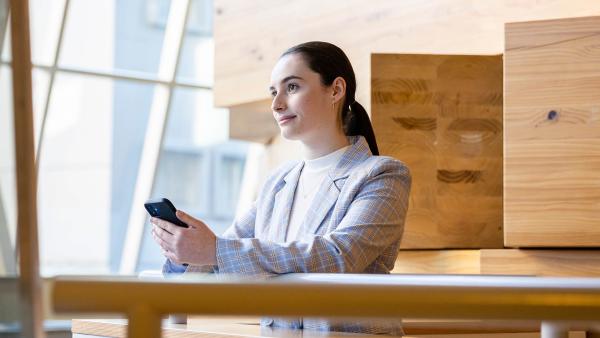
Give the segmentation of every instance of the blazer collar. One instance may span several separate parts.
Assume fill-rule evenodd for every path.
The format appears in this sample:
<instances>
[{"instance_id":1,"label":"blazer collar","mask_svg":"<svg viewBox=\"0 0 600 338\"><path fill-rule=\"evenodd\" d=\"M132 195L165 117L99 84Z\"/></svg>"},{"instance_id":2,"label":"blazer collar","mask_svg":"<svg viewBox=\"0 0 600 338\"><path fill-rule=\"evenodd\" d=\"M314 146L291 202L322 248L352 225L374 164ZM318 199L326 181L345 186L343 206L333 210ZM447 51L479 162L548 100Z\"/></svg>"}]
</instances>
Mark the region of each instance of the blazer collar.
<instances>
[{"instance_id":1,"label":"blazer collar","mask_svg":"<svg viewBox=\"0 0 600 338\"><path fill-rule=\"evenodd\" d=\"M371 154L368 144L363 136L348 136L351 147L346 150L336 166L329 170L328 174L322 183L313 200L310 209L314 211L307 213L302 226L304 230L301 232L315 234L329 211L335 204L345 181L353 167L367 159ZM296 189L301 171L304 165L303 161L292 168L284 178L285 185L278 195L276 208L278 215L277 219L281 220L285 226L279 226L274 239L281 242L285 242L285 237L289 223L290 213Z\"/></svg>"},{"instance_id":2,"label":"blazer collar","mask_svg":"<svg viewBox=\"0 0 600 338\"><path fill-rule=\"evenodd\" d=\"M367 142L363 136L357 135L359 136L346 136L351 145L344 153L340 159L337 165L328 171L328 177L334 182L340 179L348 177L350 171L355 165L362 162L372 154ZM291 169L283 178L286 184L292 183L296 184L305 162L301 161Z\"/></svg>"},{"instance_id":3,"label":"blazer collar","mask_svg":"<svg viewBox=\"0 0 600 338\"><path fill-rule=\"evenodd\" d=\"M329 176L334 182L343 178L347 178L349 176L351 169L368 158L372 154L367 142L363 136L347 136L351 146L342 156L337 165L329 171Z\"/></svg>"},{"instance_id":4,"label":"blazer collar","mask_svg":"<svg viewBox=\"0 0 600 338\"><path fill-rule=\"evenodd\" d=\"M271 231L272 240L281 243L285 242L287 231L289 225L290 215L294 199L296 189L301 171L305 162L301 162L294 166L284 177L284 182L276 193L274 205L273 207L275 224Z\"/></svg>"}]
</instances>

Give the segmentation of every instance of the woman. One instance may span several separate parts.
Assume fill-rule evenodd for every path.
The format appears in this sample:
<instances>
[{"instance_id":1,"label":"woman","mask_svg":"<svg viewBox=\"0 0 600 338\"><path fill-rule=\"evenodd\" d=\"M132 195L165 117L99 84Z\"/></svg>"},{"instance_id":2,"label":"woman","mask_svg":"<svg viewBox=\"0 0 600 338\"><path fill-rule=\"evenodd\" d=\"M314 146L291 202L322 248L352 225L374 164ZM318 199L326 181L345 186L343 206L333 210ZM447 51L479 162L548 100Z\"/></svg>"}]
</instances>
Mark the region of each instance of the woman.
<instances>
[{"instance_id":1,"label":"woman","mask_svg":"<svg viewBox=\"0 0 600 338\"><path fill-rule=\"evenodd\" d=\"M167 258L163 270L166 274L186 271L186 262L188 271L203 271L251 274L277 274L297 272L348 273L388 273L393 268L399 247L408 201L411 179L407 168L401 161L379 155L375 138L366 110L355 100L356 83L354 72L348 58L340 48L326 42L309 42L292 47L281 56L271 74L272 111L284 138L301 141L304 160L283 165L268 178L251 209L241 217L221 236L216 236L206 224L180 211L176 215L191 227L181 228L153 217L153 236ZM296 320L284 319L263 319L261 324L289 328L310 328L339 331L402 334L398 323L335 323L322 320L305 318Z\"/></svg>"}]
</instances>

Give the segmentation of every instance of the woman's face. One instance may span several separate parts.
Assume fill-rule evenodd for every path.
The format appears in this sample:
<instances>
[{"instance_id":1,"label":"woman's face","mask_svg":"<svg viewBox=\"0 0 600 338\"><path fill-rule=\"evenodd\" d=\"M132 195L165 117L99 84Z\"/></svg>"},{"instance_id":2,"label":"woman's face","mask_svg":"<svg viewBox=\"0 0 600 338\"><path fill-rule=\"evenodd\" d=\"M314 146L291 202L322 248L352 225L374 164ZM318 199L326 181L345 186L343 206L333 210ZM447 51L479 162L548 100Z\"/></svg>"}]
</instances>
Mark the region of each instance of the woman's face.
<instances>
[{"instance_id":1,"label":"woman's face","mask_svg":"<svg viewBox=\"0 0 600 338\"><path fill-rule=\"evenodd\" d=\"M326 136L331 132L339 128L333 103L337 100L333 84L330 88L323 85L319 74L310 69L300 54L289 54L279 59L271 74L271 85L269 89L273 99L272 104L273 115L280 128L282 136L287 139L296 140L312 143Z\"/></svg>"}]
</instances>

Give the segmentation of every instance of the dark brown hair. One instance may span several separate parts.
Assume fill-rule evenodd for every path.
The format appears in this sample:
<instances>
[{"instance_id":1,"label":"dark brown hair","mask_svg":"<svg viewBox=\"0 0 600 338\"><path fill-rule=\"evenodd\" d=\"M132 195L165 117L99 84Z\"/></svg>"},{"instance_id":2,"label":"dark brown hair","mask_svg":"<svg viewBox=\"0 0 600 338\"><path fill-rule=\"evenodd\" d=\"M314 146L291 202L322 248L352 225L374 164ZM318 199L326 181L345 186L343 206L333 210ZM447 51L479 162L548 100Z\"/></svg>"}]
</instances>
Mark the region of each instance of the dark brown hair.
<instances>
[{"instance_id":1,"label":"dark brown hair","mask_svg":"<svg viewBox=\"0 0 600 338\"><path fill-rule=\"evenodd\" d=\"M379 155L378 149L373 129L367 113L363 106L355 100L356 86L356 78L351 64L345 53L338 47L330 43L318 41L311 41L294 46L285 51L282 56L293 54L301 54L310 69L319 74L323 85L330 86L337 77L342 77L346 83L346 92L341 114L341 119L344 133L349 136L362 135L366 140L373 155Z\"/></svg>"}]
</instances>

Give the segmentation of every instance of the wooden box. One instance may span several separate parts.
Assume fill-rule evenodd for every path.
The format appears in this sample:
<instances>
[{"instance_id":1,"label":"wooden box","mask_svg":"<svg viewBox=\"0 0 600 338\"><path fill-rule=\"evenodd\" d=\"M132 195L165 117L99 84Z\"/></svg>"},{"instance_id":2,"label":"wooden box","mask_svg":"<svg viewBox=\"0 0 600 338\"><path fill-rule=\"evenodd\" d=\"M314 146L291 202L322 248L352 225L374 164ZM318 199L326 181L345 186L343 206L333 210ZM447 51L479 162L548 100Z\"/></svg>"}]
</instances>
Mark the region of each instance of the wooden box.
<instances>
[{"instance_id":1,"label":"wooden box","mask_svg":"<svg viewBox=\"0 0 600 338\"><path fill-rule=\"evenodd\" d=\"M381 154L397 158L405 162L411 170L413 181L408 214L401 249L465 248L499 248L503 246L502 228L503 202L502 197L503 151L502 147L503 71L502 56L374 54L371 61L372 73L372 119Z\"/></svg>"},{"instance_id":2,"label":"wooden box","mask_svg":"<svg viewBox=\"0 0 600 338\"><path fill-rule=\"evenodd\" d=\"M513 249L488 249L484 250L480 250L480 260L481 274L496 275L521 275L555 277L600 277L600 250L576 250L554 249L525 249L521 250Z\"/></svg>"},{"instance_id":3,"label":"wooden box","mask_svg":"<svg viewBox=\"0 0 600 338\"><path fill-rule=\"evenodd\" d=\"M504 231L505 245L511 247L600 247L600 17L581 18L506 24L505 79L505 107L504 124L505 132Z\"/></svg>"}]
</instances>

